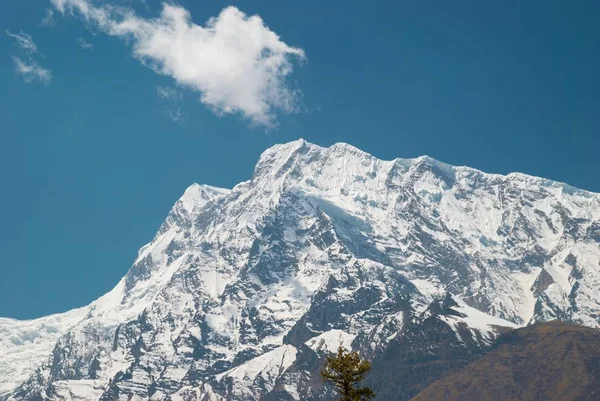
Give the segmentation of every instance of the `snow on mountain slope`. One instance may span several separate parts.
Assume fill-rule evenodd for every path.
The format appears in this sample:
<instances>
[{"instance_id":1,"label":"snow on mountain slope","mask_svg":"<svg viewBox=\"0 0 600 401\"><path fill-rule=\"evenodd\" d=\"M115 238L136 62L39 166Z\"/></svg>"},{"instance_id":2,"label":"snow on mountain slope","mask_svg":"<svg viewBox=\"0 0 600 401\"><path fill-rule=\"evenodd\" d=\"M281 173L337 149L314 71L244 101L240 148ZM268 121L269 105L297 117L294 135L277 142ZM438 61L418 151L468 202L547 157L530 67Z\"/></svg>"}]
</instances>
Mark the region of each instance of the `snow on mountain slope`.
<instances>
[{"instance_id":1,"label":"snow on mountain slope","mask_svg":"<svg viewBox=\"0 0 600 401\"><path fill-rule=\"evenodd\" d=\"M450 297L453 305L448 308L455 313L443 315L440 319L450 326L454 330L457 335L458 339L462 341L462 336L458 327L461 325L467 329L477 331L484 341L491 345L494 339L497 334L496 327L509 328L518 328L516 324L484 313L467 305L459 299L455 297ZM473 334L468 337L473 338Z\"/></svg>"},{"instance_id":2,"label":"snow on mountain slope","mask_svg":"<svg viewBox=\"0 0 600 401\"><path fill-rule=\"evenodd\" d=\"M296 359L297 349L291 345L284 345L267 352L215 377L218 382L231 382L236 384L230 395L235 399L251 399L255 397L260 397L262 393L267 392L272 390L276 382L286 370L292 366Z\"/></svg>"},{"instance_id":3,"label":"snow on mountain slope","mask_svg":"<svg viewBox=\"0 0 600 401\"><path fill-rule=\"evenodd\" d=\"M21 321L13 319L0 318L0 396L22 383L47 357L50 353L58 338L66 332L85 316L87 310L83 308L60 314L47 316L39 319Z\"/></svg>"},{"instance_id":4,"label":"snow on mountain slope","mask_svg":"<svg viewBox=\"0 0 600 401\"><path fill-rule=\"evenodd\" d=\"M336 353L339 347L341 346L347 349L351 349L351 345L356 336L345 332L341 330L333 329L310 339L305 344L314 351L328 353Z\"/></svg>"},{"instance_id":5,"label":"snow on mountain slope","mask_svg":"<svg viewBox=\"0 0 600 401\"><path fill-rule=\"evenodd\" d=\"M598 327L600 302L595 295L600 288L600 196L551 181L521 174L493 175L465 167L453 167L427 157L382 161L345 143L323 148L301 140L272 147L261 156L250 181L242 182L230 191L193 184L177 202L151 243L142 248L128 273L111 292L85 308L85 316L65 325L36 352L36 362L23 366L19 344L10 345L14 357L4 358L8 371L20 371L22 376L2 383L12 400L60 399L65 394L89 394L89 400L184 400L303 399L319 400L325 394L313 385L321 353L340 341L375 358L383 358L392 347L421 345L425 333L439 332L462 355L478 355L498 333L499 327L514 327L540 320L563 319ZM443 294L452 294L444 313L428 315ZM10 321L11 331L24 322Z\"/></svg>"},{"instance_id":6,"label":"snow on mountain slope","mask_svg":"<svg viewBox=\"0 0 600 401\"><path fill-rule=\"evenodd\" d=\"M120 323L136 317L149 303L163 282L159 273L152 277L156 282L146 286L141 282L137 289L138 294L131 296L126 302L126 278L122 279L114 289L88 306L63 313L32 320L21 321L13 319L0 318L0 396L4 395L26 380L50 356L60 337L71 330L83 326L99 326L108 331L115 328ZM193 184L177 203L161 229L163 233L158 235L153 241L140 250L140 255L160 254L162 250L161 245L165 243L164 238L169 236L169 224L202 205L212 198L225 194L228 190L208 186Z\"/></svg>"}]
</instances>

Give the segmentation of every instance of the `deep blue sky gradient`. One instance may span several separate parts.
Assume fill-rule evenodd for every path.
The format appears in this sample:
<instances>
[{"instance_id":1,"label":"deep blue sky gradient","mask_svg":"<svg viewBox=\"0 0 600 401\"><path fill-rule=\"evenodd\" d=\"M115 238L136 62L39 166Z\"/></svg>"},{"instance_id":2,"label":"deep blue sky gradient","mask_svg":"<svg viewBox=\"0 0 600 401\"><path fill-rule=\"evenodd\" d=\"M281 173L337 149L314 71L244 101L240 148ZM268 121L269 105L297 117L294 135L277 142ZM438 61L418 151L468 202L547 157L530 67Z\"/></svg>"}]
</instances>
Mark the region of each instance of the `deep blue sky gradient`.
<instances>
[{"instance_id":1,"label":"deep blue sky gradient","mask_svg":"<svg viewBox=\"0 0 600 401\"><path fill-rule=\"evenodd\" d=\"M249 14L258 14L287 44L305 49L308 61L298 67L290 79L303 93L303 112L279 117L279 129L267 132L235 116L216 116L197 101L197 94L186 91L180 105L186 116L183 124L168 119L163 109L173 106L156 95L156 85L172 86L172 79L157 75L132 57L129 43L88 29L80 19L57 17L54 27L43 27L39 24L50 1L20 0L0 4L0 210L3 216L0 243L0 316L31 318L84 305L110 290L126 272L140 247L151 239L177 197L193 182L229 187L249 178L259 154L270 145L300 138L322 145L346 141L383 159L428 155L450 164L467 165L489 172L504 173L518 171L565 182L584 189L600 192L600 3L596 1L457 1L270 1L181 1L199 25L231 3ZM5 31L31 33L41 51L40 64L52 70L53 80L49 85L27 84L15 73L11 56L20 52ZM158 15L161 2L149 0L147 9L129 0L144 15ZM91 51L79 48L75 37L82 37L95 46Z\"/></svg>"}]
</instances>

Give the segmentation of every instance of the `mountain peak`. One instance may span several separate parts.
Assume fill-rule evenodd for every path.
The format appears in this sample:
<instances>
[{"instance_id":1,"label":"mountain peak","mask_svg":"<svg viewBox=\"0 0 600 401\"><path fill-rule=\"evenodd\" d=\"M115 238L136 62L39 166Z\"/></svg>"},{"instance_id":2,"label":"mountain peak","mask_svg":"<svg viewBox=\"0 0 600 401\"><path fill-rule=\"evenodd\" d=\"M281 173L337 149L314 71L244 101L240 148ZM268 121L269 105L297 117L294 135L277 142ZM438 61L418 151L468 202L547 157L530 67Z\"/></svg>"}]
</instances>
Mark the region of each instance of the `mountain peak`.
<instances>
[{"instance_id":1,"label":"mountain peak","mask_svg":"<svg viewBox=\"0 0 600 401\"><path fill-rule=\"evenodd\" d=\"M451 165L427 155L411 158L398 158L391 160L380 159L350 144L341 142L335 143L328 147L319 146L301 139L285 143L277 144L265 150L260 157L252 178L256 178L269 172L271 177L285 175L285 171L292 171L300 165L311 166L318 169L335 159L339 160L343 159L346 164L367 167L371 165L381 166L384 170L395 164L405 169L412 169L426 168L443 177L447 182L452 182L457 173L464 175L479 176L508 181L524 183L522 185L536 185L551 188L556 188L566 193L587 198L595 198L600 202L599 194L576 188L563 183L518 172L513 172L506 174L487 173L472 167ZM340 171L347 167L339 164Z\"/></svg>"},{"instance_id":2,"label":"mountain peak","mask_svg":"<svg viewBox=\"0 0 600 401\"><path fill-rule=\"evenodd\" d=\"M469 354L489 346L499 331L535 320L561 319L597 326L600 304L596 296L600 279L600 203L539 179L527 181L521 176L488 175L463 167L453 167L425 156L413 159L381 160L343 142L326 148L300 140L268 148L260 157L251 180L227 190L194 183L175 204L154 239L142 248L125 277L109 292L63 324L54 324L57 316L20 325L18 321L1 321L0 366L0 391L10 391L11 401L33 401L51 393L68 400L76 393L85 401L116 399L162 400L319 399L310 383L318 377L319 354L308 345L326 341L332 350L340 341L376 356L385 355L392 339L404 336L408 325L425 325L434 337L442 330L445 338L459 350L478 343ZM35 346L39 356L22 369L32 338L29 334L45 327L58 328Z\"/></svg>"},{"instance_id":3,"label":"mountain peak","mask_svg":"<svg viewBox=\"0 0 600 401\"><path fill-rule=\"evenodd\" d=\"M208 201L216 197L227 194L230 190L213 186L194 183L187 188L179 200L184 209L190 214L194 208L201 207Z\"/></svg>"}]
</instances>

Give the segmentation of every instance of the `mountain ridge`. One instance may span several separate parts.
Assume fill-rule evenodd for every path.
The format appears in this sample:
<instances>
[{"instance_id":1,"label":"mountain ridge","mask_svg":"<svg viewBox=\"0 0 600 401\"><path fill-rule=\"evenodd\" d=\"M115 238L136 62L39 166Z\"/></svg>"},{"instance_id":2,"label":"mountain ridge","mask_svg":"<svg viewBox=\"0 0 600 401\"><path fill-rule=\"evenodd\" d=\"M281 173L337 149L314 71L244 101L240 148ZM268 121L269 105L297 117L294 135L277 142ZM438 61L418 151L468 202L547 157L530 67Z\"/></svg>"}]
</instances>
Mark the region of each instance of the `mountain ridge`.
<instances>
[{"instance_id":1,"label":"mountain ridge","mask_svg":"<svg viewBox=\"0 0 600 401\"><path fill-rule=\"evenodd\" d=\"M458 322L466 308L503 321L510 327L556 318L597 326L600 306L593 296L600 278L600 195L524 174L491 175L466 167L453 167L427 157L383 161L345 143L323 148L300 140L270 148L262 154L250 179L229 190L193 184L176 203L152 241L141 249L131 269L112 291L57 326L35 355L19 353L25 348L11 340L19 323L0 319L1 348L10 350L1 361L14 380L0 383L0 396L11 400L62 399L75 390L84 400L149 399L255 399L273 396L318 400L325 394L312 391L317 360L336 338L352 338L352 346L377 359L384 358L390 344L421 349L425 332L442 339L440 349L450 344L465 362L484 352L499 333L497 329L480 323L484 317ZM449 314L423 315L441 297L448 293L459 310ZM306 344L320 337L325 348L313 349ZM259 373L239 376L246 368ZM268 366L287 366L281 373Z\"/></svg>"}]
</instances>

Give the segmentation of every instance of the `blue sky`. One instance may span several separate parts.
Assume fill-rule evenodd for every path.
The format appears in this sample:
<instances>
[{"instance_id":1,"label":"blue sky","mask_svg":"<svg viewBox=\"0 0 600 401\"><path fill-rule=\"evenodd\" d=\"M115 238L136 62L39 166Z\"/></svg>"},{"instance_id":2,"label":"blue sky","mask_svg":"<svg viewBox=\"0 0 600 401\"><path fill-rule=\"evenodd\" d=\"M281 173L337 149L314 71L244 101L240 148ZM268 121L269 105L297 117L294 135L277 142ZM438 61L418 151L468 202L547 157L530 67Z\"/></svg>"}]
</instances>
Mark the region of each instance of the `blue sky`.
<instances>
[{"instance_id":1,"label":"blue sky","mask_svg":"<svg viewBox=\"0 0 600 401\"><path fill-rule=\"evenodd\" d=\"M112 0L19 0L0 4L0 168L2 224L0 239L0 316L31 318L87 304L110 289L128 269L140 246L150 240L175 201L192 182L228 187L249 178L256 159L267 146L300 138L323 145L346 141L381 158L412 157L426 154L443 161L500 173L518 171L562 181L600 193L600 39L600 4L594 1L460 2L422 1L234 1L200 0L173 2L161 19L162 2L150 0L119 1L128 11L109 9ZM213 16L213 28L207 29L207 20Z\"/></svg>"}]
</instances>

